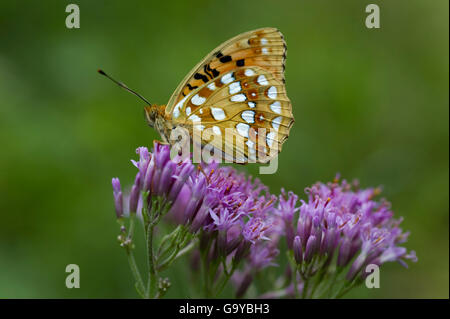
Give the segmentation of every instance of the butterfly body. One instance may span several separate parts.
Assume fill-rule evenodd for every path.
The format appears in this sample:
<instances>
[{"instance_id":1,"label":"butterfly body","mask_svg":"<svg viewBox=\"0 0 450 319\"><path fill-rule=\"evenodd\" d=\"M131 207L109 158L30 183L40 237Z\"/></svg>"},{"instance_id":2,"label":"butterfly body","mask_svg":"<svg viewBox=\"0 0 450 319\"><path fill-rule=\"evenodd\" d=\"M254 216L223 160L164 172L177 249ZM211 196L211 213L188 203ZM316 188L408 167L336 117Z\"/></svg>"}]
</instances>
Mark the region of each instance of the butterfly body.
<instances>
[{"instance_id":1,"label":"butterfly body","mask_svg":"<svg viewBox=\"0 0 450 319\"><path fill-rule=\"evenodd\" d=\"M284 73L286 53L286 45L282 34L275 28L265 28L241 34L227 41L211 52L187 75L174 92L166 106L149 105L145 109L147 122L156 129L165 143L175 143L170 138L171 130L177 127L185 128L191 136L200 140L202 145L211 145L234 161L247 160L264 163L278 154L294 122L290 99L286 96ZM230 146L224 135L229 131L241 138L243 143Z\"/></svg>"}]
</instances>

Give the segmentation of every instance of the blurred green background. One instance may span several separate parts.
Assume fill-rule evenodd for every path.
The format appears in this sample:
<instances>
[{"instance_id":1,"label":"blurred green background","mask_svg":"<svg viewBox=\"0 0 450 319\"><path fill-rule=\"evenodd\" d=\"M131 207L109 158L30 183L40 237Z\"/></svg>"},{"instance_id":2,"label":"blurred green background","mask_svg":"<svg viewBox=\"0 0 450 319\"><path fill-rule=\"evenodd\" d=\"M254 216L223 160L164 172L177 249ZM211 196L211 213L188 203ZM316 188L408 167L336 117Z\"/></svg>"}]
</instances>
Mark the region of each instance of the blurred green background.
<instances>
[{"instance_id":1,"label":"blurred green background","mask_svg":"<svg viewBox=\"0 0 450 319\"><path fill-rule=\"evenodd\" d=\"M406 247L416 250L420 261L406 269L397 264L388 264L381 270L381 289L357 288L348 297L371 298L449 298L449 180L448 1L358 1L268 1L264 0L240 1L75 1L81 10L81 28L68 30L65 25L67 1L1 1L0 10L0 298L137 298L125 254L117 245L118 228L113 208L111 177L119 176L123 184L131 184L135 173L130 161L137 146L149 146L158 135L144 123L142 103L96 73L99 67L120 79L155 103L165 104L177 84L202 57L222 42L242 32L265 26L277 27L284 33L288 46L286 73L288 93L292 101L296 122L279 158L279 168L276 174L259 176L275 194L283 187L302 195L305 187L319 180L328 182L338 171L347 179L358 178L363 186L381 185L397 216L404 216L403 228L412 232ZM186 278L185 263L179 261L169 275L173 283L169 297L189 297L192 288ZM382 29L367 29L364 24L365 6L370 3L380 4ZM81 267L81 289L65 288L65 266L73 262ZM256 175L257 166L242 168Z\"/></svg>"}]
</instances>

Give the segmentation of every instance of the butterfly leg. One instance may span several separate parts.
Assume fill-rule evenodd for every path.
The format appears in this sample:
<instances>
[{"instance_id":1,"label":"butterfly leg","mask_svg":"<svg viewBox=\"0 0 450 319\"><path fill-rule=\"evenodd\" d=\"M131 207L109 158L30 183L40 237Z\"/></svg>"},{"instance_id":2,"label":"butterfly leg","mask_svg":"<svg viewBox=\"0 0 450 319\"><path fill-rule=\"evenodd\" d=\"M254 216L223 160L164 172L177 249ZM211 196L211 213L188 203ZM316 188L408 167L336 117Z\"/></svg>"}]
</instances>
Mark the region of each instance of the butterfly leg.
<instances>
[{"instance_id":1,"label":"butterfly leg","mask_svg":"<svg viewBox=\"0 0 450 319\"><path fill-rule=\"evenodd\" d=\"M166 141L154 140L153 139L153 143L156 143L160 145L169 145L171 144Z\"/></svg>"}]
</instances>

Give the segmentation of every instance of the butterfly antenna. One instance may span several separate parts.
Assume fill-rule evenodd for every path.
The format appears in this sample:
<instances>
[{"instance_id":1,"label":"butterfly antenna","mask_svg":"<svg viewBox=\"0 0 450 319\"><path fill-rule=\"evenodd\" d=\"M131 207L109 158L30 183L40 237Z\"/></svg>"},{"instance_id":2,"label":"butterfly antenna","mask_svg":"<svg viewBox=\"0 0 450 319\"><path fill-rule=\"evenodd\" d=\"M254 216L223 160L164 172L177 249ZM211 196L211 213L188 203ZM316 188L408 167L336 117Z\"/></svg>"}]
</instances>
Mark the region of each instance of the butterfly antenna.
<instances>
[{"instance_id":1,"label":"butterfly antenna","mask_svg":"<svg viewBox=\"0 0 450 319\"><path fill-rule=\"evenodd\" d=\"M123 83L119 81L116 80L104 72L103 70L99 69L98 68L98 73L106 77L115 83L120 87L126 90L139 98L149 105L151 105L151 103L141 95L133 90L131 89Z\"/></svg>"}]
</instances>

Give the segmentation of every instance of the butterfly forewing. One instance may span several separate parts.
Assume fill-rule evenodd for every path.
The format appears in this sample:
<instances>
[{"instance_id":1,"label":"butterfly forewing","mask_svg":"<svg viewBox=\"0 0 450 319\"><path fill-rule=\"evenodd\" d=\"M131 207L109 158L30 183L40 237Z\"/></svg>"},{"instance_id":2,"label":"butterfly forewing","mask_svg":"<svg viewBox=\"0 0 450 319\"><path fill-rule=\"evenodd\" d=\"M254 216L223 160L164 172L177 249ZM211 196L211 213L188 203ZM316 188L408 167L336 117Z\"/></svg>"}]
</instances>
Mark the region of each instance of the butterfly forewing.
<instances>
[{"instance_id":1,"label":"butterfly forewing","mask_svg":"<svg viewBox=\"0 0 450 319\"><path fill-rule=\"evenodd\" d=\"M174 106L184 97L203 84L238 67L255 65L267 69L274 74L277 79L284 81L284 67L286 48L285 42L281 33L276 28L263 28L241 34L227 41L215 49L210 53L197 65L192 70L183 80L174 92L167 105L167 112L171 113Z\"/></svg>"},{"instance_id":2,"label":"butterfly forewing","mask_svg":"<svg viewBox=\"0 0 450 319\"><path fill-rule=\"evenodd\" d=\"M201 140L201 145L210 145L219 150L223 158L237 162L266 162L281 151L281 146L288 136L291 127L294 121L290 101L286 94L284 82L285 43L280 32L272 28L265 28L242 34L226 42L217 48L195 67L179 86L167 105L166 115L175 126L179 125L187 128L192 136ZM229 139L229 132L234 133L234 139Z\"/></svg>"}]
</instances>

